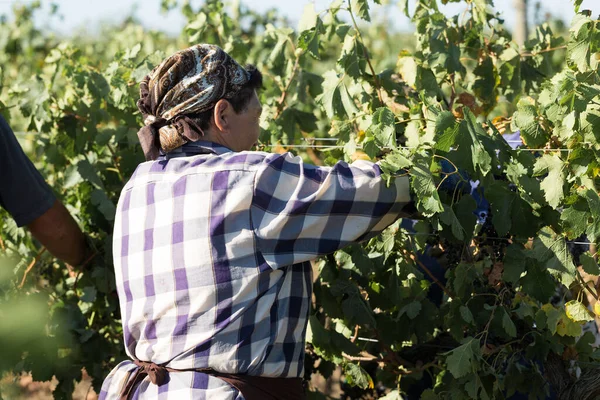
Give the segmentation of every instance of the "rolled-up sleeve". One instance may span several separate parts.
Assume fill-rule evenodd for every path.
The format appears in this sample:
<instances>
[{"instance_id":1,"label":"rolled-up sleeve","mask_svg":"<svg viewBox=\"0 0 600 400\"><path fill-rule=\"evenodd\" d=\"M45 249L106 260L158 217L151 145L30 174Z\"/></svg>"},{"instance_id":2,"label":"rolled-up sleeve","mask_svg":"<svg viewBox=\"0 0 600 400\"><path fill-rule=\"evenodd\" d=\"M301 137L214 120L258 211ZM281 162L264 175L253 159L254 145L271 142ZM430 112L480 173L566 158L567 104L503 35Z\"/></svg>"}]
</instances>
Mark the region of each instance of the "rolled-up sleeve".
<instances>
[{"instance_id":1,"label":"rolled-up sleeve","mask_svg":"<svg viewBox=\"0 0 600 400\"><path fill-rule=\"evenodd\" d=\"M319 167L303 163L302 159L286 153L269 155L256 174L254 192L251 209L251 216L258 250L273 269L310 260L335 251L355 242L365 240L379 233L398 218L404 206L410 202L409 180L405 176L395 178L389 186L381 177L381 170L377 164L361 160L350 164L341 161L332 167Z\"/></svg>"},{"instance_id":2,"label":"rolled-up sleeve","mask_svg":"<svg viewBox=\"0 0 600 400\"><path fill-rule=\"evenodd\" d=\"M5 120L0 115L0 205L8 211L15 220L18 226L28 225L52 207L56 199L51 189L24 153L13 132Z\"/></svg>"}]
</instances>

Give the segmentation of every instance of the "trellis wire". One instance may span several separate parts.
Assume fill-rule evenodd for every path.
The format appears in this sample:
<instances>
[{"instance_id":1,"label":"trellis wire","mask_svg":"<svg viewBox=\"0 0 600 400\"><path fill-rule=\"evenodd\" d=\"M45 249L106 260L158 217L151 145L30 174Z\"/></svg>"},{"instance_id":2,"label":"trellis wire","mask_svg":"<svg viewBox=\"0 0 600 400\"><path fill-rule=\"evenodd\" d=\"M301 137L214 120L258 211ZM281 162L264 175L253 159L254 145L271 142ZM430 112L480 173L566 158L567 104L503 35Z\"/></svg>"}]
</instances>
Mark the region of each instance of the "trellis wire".
<instances>
[{"instance_id":1,"label":"trellis wire","mask_svg":"<svg viewBox=\"0 0 600 400\"><path fill-rule=\"evenodd\" d=\"M527 241L534 238L508 238L494 237L486 236L485 239L510 241L513 240L523 241ZM423 236L436 237L440 234L432 233L426 233L414 232L416 233L408 232L403 232L407 235L412 236ZM590 242L570 241L564 241L568 244L583 245L596 245L597 243Z\"/></svg>"},{"instance_id":2,"label":"trellis wire","mask_svg":"<svg viewBox=\"0 0 600 400\"><path fill-rule=\"evenodd\" d=\"M257 147L267 148L280 147L287 149L295 149L293 148L302 149L341 149L345 147L341 145L314 145L310 144L306 145L292 145L270 144L262 144ZM555 151L568 152L573 151L573 149L561 148L539 148L535 149L525 148L518 148L514 151L549 152ZM395 149L407 149L409 150L417 147L400 146ZM364 148L360 145L356 145L356 149L360 149ZM389 150L393 148L387 147L381 148Z\"/></svg>"},{"instance_id":3,"label":"trellis wire","mask_svg":"<svg viewBox=\"0 0 600 400\"><path fill-rule=\"evenodd\" d=\"M340 145L310 144L294 144L290 145L274 144L259 144L258 148L266 148L281 147L287 149L321 149L325 150L330 149L341 149L346 146ZM541 151L559 151L564 152L573 151L573 149L561 148L539 148L535 149L523 148L518 148L514 151L530 151L534 152ZM317 141L333 142L339 140L336 138L303 138L303 140L309 143ZM29 135L35 135L35 132L15 132L16 137L25 137ZM409 150L417 147L404 146L400 146L396 149L405 149ZM523 142L519 140L507 140L506 143L517 143L522 144ZM362 145L357 145L355 149L362 149ZM381 149L391 150L392 148L388 147L384 147ZM589 144L587 141L581 144Z\"/></svg>"}]
</instances>

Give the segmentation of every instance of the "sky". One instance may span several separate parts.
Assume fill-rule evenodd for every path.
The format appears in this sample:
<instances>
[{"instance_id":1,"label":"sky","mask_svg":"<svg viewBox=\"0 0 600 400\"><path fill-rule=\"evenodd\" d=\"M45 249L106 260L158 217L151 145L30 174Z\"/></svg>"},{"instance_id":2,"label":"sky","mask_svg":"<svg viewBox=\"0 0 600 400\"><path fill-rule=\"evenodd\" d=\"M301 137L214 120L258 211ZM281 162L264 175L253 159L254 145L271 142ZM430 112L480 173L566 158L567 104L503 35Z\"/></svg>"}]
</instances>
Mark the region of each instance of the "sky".
<instances>
[{"instance_id":1,"label":"sky","mask_svg":"<svg viewBox=\"0 0 600 400\"><path fill-rule=\"evenodd\" d=\"M184 24L184 19L178 12L172 12L165 16L160 13L160 0L41 0L45 11L38 13L37 22L39 26L49 28L60 33L69 34L79 29L89 30L91 34L101 22L119 22L133 10L137 10L136 15L144 14L144 25L150 28L176 34L180 33ZM271 8L276 8L283 14L293 21L297 21L300 17L306 4L313 1L318 12L324 9L332 2L328 0L240 0L245 4L258 11L264 11ZM574 14L572 0L541 0L543 14L548 12L555 16L563 19L568 25ZM506 24L510 28L514 19L514 13L513 0L494 0L495 9L503 14ZM391 11L391 16L390 20L394 21L395 29L403 31L413 31L409 20L400 13L399 9L394 7ZM16 3L27 3L31 1L5 0L0 0L0 15L5 14L9 15L12 7ZM600 15L600 0L584 0L581 8L592 10L593 15ZM52 2L58 4L63 19L58 21L55 17L50 23L47 14ZM465 8L464 4L450 4L442 8L449 14L456 14L462 12ZM534 14L533 10L536 0L530 0L530 17ZM192 5L198 5L203 0L191 0ZM382 8L371 3L374 10ZM409 4L413 5L415 0L409 0Z\"/></svg>"}]
</instances>

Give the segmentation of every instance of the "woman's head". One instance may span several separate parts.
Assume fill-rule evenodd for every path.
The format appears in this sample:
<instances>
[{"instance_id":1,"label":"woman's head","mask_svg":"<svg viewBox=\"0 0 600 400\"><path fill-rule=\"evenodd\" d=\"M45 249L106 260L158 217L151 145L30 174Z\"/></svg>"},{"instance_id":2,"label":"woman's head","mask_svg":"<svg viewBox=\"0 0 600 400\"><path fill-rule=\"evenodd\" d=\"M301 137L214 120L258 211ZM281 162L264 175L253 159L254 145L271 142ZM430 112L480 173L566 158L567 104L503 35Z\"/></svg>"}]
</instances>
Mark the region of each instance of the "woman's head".
<instances>
[{"instance_id":1,"label":"woman's head","mask_svg":"<svg viewBox=\"0 0 600 400\"><path fill-rule=\"evenodd\" d=\"M262 86L262 74L252 66L243 68L225 52L215 45L200 44L178 52L167 58L148 75L140 84L140 99L137 106L143 114L145 126L137 133L147 159L155 159L158 155L158 149L168 152L190 141L196 141L208 133L208 138L217 141L224 136L231 143L244 142L239 131L243 127L242 123L248 123L251 119L248 114L256 113L260 105L256 96L256 90ZM243 150L238 147L233 150ZM254 135L253 131L247 133Z\"/></svg>"}]
</instances>

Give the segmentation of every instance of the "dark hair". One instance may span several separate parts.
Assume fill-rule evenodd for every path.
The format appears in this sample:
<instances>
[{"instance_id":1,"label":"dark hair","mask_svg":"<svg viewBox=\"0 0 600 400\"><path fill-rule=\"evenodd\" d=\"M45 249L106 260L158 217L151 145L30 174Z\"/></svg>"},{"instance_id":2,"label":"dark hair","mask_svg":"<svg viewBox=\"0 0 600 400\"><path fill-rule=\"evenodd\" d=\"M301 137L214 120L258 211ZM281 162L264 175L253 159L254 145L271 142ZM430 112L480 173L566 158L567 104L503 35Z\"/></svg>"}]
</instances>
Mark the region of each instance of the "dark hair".
<instances>
[{"instance_id":1,"label":"dark hair","mask_svg":"<svg viewBox=\"0 0 600 400\"><path fill-rule=\"evenodd\" d=\"M244 67L250 73L250 80L238 91L233 98L224 98L230 102L235 112L238 113L245 111L255 91L261 89L263 84L263 78L261 72L253 65L249 64ZM210 126L211 118L214 112L214 106L203 112L189 115L203 130L207 130Z\"/></svg>"}]
</instances>

